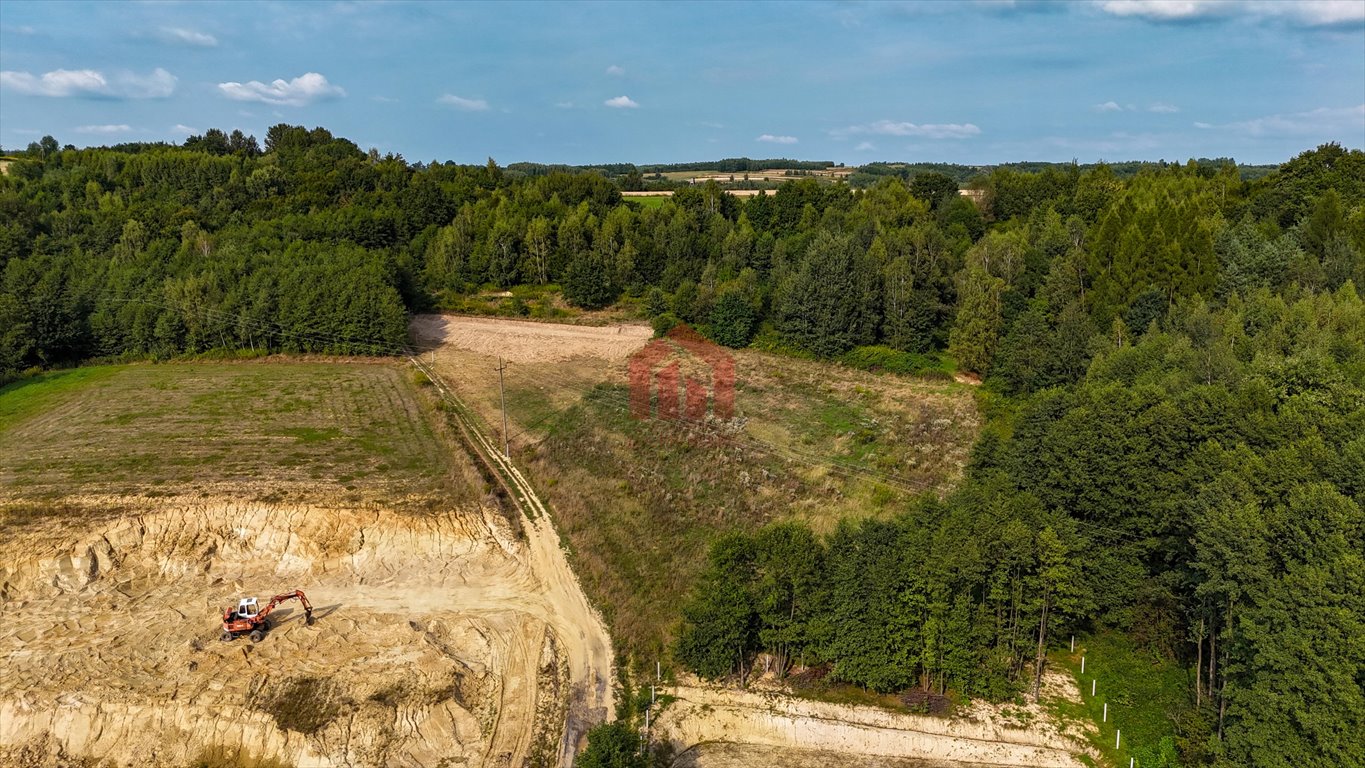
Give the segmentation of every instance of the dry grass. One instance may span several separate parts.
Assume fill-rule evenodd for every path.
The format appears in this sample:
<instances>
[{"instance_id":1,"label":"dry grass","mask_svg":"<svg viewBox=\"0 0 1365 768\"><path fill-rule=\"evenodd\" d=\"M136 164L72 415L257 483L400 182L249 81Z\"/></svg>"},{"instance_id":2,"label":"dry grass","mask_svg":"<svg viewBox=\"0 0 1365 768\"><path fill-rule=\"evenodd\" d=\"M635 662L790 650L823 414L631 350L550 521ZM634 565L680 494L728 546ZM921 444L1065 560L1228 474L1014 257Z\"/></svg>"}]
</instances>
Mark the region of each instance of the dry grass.
<instances>
[{"instance_id":1,"label":"dry grass","mask_svg":"<svg viewBox=\"0 0 1365 768\"><path fill-rule=\"evenodd\" d=\"M433 402L400 363L389 362L271 362L106 366L47 374L0 389L0 485L9 499L53 499L71 495L148 496L210 494L286 502L318 501L354 504L381 501L388 505L419 507L457 502L474 492L467 466L454 460L450 441L432 427Z\"/></svg>"},{"instance_id":2,"label":"dry grass","mask_svg":"<svg viewBox=\"0 0 1365 768\"><path fill-rule=\"evenodd\" d=\"M619 648L642 664L664 657L679 618L678 608L703 564L710 542L723 532L755 528L771 521L797 518L826 534L843 518L895 513L918 491L942 491L957 483L980 424L971 388L956 382L871 374L839 366L753 351L735 352L737 373L736 424L688 426L630 419L624 364L596 358L511 364L506 373L506 392L513 456L550 502L584 588L604 612ZM446 345L438 354L438 365L494 436L502 433L495 359Z\"/></svg>"}]
</instances>

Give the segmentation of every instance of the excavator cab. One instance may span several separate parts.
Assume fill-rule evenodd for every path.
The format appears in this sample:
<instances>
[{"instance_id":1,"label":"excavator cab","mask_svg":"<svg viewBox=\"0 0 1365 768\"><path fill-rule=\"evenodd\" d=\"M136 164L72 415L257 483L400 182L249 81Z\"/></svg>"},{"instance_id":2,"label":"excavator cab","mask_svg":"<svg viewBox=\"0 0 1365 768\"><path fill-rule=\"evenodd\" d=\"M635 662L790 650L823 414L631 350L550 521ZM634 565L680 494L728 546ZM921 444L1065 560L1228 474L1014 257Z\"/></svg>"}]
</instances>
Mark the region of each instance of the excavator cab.
<instances>
[{"instance_id":1,"label":"excavator cab","mask_svg":"<svg viewBox=\"0 0 1365 768\"><path fill-rule=\"evenodd\" d=\"M237 619L250 619L255 617L260 611L257 598L253 597L249 597L240 599L236 612Z\"/></svg>"}]
</instances>

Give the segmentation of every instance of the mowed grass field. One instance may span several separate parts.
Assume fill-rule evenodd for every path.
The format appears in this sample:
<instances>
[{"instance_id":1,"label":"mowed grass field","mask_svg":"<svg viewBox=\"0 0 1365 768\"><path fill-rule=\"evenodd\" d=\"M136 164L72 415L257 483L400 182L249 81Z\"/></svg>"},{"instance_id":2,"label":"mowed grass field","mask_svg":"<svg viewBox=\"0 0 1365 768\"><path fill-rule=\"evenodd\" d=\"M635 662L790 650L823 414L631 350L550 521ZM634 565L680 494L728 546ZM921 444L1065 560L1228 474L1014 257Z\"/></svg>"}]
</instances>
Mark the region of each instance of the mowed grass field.
<instances>
[{"instance_id":1,"label":"mowed grass field","mask_svg":"<svg viewBox=\"0 0 1365 768\"><path fill-rule=\"evenodd\" d=\"M0 498L38 500L77 496L133 496L210 495L276 502L361 504L375 502L391 507L432 508L470 499L477 486L474 474L432 417L436 402L414 380L412 370L396 362L271 361L100 366L48 373L0 388Z\"/></svg>"}]
</instances>

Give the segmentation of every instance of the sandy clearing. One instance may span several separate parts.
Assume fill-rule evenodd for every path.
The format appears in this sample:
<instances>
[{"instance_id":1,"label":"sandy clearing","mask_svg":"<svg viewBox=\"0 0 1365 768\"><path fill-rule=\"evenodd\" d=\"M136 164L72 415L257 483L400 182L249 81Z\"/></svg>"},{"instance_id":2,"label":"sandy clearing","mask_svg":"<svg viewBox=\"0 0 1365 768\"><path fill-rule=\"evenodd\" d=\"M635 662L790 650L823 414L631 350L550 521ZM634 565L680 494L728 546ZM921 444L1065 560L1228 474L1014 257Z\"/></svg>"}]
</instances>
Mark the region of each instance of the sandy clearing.
<instances>
[{"instance_id":1,"label":"sandy clearing","mask_svg":"<svg viewBox=\"0 0 1365 768\"><path fill-rule=\"evenodd\" d=\"M610 361L621 361L645 344L653 335L652 330L645 325L616 325L601 327L520 321L501 318L482 318L448 315L422 315L414 318L410 326L419 345L425 349L446 345L494 358L500 357L512 362L558 362L580 357L587 357Z\"/></svg>"}]
</instances>

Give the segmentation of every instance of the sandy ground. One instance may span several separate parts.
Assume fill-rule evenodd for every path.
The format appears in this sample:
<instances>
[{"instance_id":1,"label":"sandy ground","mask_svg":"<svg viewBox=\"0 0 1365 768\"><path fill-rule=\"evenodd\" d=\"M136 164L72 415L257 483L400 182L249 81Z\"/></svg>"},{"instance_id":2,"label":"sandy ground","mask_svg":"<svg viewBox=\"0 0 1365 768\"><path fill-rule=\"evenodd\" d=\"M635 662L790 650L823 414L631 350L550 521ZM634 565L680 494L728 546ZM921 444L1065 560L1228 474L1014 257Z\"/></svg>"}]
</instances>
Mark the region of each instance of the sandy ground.
<instances>
[{"instance_id":1,"label":"sandy ground","mask_svg":"<svg viewBox=\"0 0 1365 768\"><path fill-rule=\"evenodd\" d=\"M90 507L126 506L134 510L99 526L83 525L79 515L11 525L0 549L0 765L51 765L64 755L97 759L111 765L185 765L207 754L245 755L305 766L506 766L555 763L570 696L563 621L557 586L545 584L530 563L536 558L489 508L418 517L372 509L342 510L182 498L155 502L110 499L84 501ZM219 641L218 615L241 595L261 595L302 588L316 607L317 624L305 627L297 602L275 612L282 621L261 643Z\"/></svg>"},{"instance_id":2,"label":"sandy ground","mask_svg":"<svg viewBox=\"0 0 1365 768\"><path fill-rule=\"evenodd\" d=\"M499 318L480 318L446 315L424 315L413 318L411 330L422 347L447 346L494 358L501 357L510 362L557 362L583 357L612 361L623 361L634 351L644 345L653 335L649 327L641 325L619 325L596 327L512 320Z\"/></svg>"},{"instance_id":3,"label":"sandy ground","mask_svg":"<svg viewBox=\"0 0 1365 768\"><path fill-rule=\"evenodd\" d=\"M1035 706L1026 709L1027 724L992 705L976 704L961 716L950 719L904 714L872 707L843 705L799 699L772 691L743 691L693 683L668 689L666 693L677 698L659 716L653 737L670 743L678 756L675 766L752 765L770 764L862 767L867 766L1025 766L1041 768L1081 768L1076 754L1086 750L1084 744L1067 736L1043 709ZM1074 687L1063 674L1052 686ZM715 749L718 744L743 745L743 749Z\"/></svg>"},{"instance_id":4,"label":"sandy ground","mask_svg":"<svg viewBox=\"0 0 1365 768\"><path fill-rule=\"evenodd\" d=\"M891 768L991 768L990 766L928 759L873 756L823 750L809 750L727 742L708 742L691 748L676 757L672 764L673 768L771 768L776 765L785 768Z\"/></svg>"}]
</instances>

